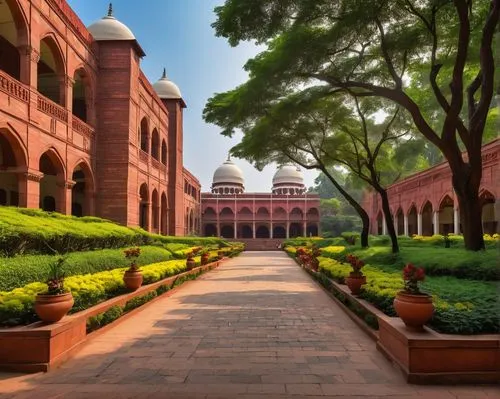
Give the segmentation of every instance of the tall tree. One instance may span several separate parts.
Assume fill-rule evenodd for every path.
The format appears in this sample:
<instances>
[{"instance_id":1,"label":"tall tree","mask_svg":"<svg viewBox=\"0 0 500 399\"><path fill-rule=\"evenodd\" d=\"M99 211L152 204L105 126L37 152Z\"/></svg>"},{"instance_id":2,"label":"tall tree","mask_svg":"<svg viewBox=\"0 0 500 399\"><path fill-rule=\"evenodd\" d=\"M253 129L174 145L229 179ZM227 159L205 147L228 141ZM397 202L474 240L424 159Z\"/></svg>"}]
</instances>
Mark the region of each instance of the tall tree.
<instances>
[{"instance_id":1,"label":"tall tree","mask_svg":"<svg viewBox=\"0 0 500 399\"><path fill-rule=\"evenodd\" d=\"M500 0L375 0L371 1L361 0L226 0L224 5L216 8L217 20L214 24L217 35L227 37L232 46L243 40L254 40L268 45L268 49L246 64L252 84L246 88L252 98L278 97L302 86L326 86L325 96L340 88L356 91L356 95L382 97L394 102L408 111L421 135L439 149L449 164L452 174L452 182L459 204L466 248L472 250L484 249L479 192L482 170L481 148L493 94L495 73L493 45L500 15ZM248 104L243 95L233 111L239 112ZM425 99L434 98L437 107L428 112ZM416 81L423 96L416 95L408 86ZM233 127L230 115L223 123L228 133ZM250 105L254 110L260 105Z\"/></svg>"}]
</instances>

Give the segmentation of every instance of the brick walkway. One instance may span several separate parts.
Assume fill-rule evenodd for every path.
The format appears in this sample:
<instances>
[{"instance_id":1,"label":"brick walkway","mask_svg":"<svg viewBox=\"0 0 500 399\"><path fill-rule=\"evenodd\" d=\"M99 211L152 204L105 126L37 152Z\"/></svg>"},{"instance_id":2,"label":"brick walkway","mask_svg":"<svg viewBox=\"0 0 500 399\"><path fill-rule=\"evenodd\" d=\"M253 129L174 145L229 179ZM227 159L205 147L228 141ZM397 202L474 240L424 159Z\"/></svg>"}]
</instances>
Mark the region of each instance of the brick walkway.
<instances>
[{"instance_id":1,"label":"brick walkway","mask_svg":"<svg viewBox=\"0 0 500 399\"><path fill-rule=\"evenodd\" d=\"M94 338L71 360L58 369L45 374L27 375L0 374L0 397L5 398L175 398L218 398L359 397L418 397L445 399L459 397L493 397L496 391L488 387L431 387L407 385L397 370L376 350L375 345L304 272L281 252L247 252L193 282L188 283L170 297L159 300L134 316Z\"/></svg>"}]
</instances>

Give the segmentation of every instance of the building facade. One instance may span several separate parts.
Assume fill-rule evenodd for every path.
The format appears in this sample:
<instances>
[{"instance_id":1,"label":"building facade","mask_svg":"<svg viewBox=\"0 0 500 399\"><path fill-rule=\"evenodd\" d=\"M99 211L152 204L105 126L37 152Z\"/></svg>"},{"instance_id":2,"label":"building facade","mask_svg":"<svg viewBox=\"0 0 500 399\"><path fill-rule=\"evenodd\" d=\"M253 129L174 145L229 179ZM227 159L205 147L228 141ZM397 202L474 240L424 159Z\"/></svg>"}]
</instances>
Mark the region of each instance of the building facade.
<instances>
[{"instance_id":1,"label":"building facade","mask_svg":"<svg viewBox=\"0 0 500 399\"><path fill-rule=\"evenodd\" d=\"M415 234L427 236L435 234L461 233L460 212L458 201L453 191L451 173L448 163L444 162L389 186L387 190L395 227L397 234L410 236ZM482 202L482 211L483 231L488 234L499 233L498 219L500 214L499 199L500 193L500 138L482 147L482 154L483 168L480 192L480 198ZM386 225L383 215L380 197L373 192L365 197L364 206L370 217L370 234L386 234Z\"/></svg>"},{"instance_id":2,"label":"building facade","mask_svg":"<svg viewBox=\"0 0 500 399\"><path fill-rule=\"evenodd\" d=\"M321 233L319 227L320 215L320 202L318 194L306 193L302 174L297 167L289 165L282 166L274 175L272 190L268 193L245 193L243 175L241 170L229 159L215 171L210 193L201 193L202 210L201 217L203 236L220 236L233 239L268 239L288 238L300 236L317 236Z\"/></svg>"},{"instance_id":3,"label":"building facade","mask_svg":"<svg viewBox=\"0 0 500 399\"><path fill-rule=\"evenodd\" d=\"M131 30L114 17L111 7L104 18L86 27L64 0L2 0L0 4L0 204L43 209L79 216L96 215L130 226L140 226L149 231L180 236L188 231L196 233L196 225L186 228L188 212L199 212L200 185L197 179L183 167L183 110L186 106L178 88L165 74L152 86L141 70L140 61L146 55ZM186 180L192 188L188 196L185 191Z\"/></svg>"}]
</instances>

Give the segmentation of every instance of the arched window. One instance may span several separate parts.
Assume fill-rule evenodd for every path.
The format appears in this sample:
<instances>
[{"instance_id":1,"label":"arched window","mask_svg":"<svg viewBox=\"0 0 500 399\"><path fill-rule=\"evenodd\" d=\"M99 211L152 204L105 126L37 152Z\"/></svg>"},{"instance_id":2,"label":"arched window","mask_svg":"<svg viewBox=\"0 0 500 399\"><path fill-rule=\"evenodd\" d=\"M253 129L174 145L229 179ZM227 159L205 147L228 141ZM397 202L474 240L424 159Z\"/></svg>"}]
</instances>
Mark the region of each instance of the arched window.
<instances>
[{"instance_id":1,"label":"arched window","mask_svg":"<svg viewBox=\"0 0 500 399\"><path fill-rule=\"evenodd\" d=\"M88 110L87 101L87 92L88 78L84 69L79 69L75 71L74 78L72 100L72 113L77 117L83 121L87 123L87 108Z\"/></svg>"},{"instance_id":2,"label":"arched window","mask_svg":"<svg viewBox=\"0 0 500 399\"><path fill-rule=\"evenodd\" d=\"M46 211L63 211L63 203L66 199L64 184L65 180L64 166L63 165L61 159L55 151L56 150L48 150L40 157L39 164L39 171L43 173L43 177L40 181L40 208Z\"/></svg>"},{"instance_id":3,"label":"arched window","mask_svg":"<svg viewBox=\"0 0 500 399\"><path fill-rule=\"evenodd\" d=\"M56 103L64 106L65 102L65 86L62 78L64 75L64 62L58 46L52 37L45 37L40 44L40 58L37 67L37 88L39 93Z\"/></svg>"},{"instance_id":4,"label":"arched window","mask_svg":"<svg viewBox=\"0 0 500 399\"><path fill-rule=\"evenodd\" d=\"M152 133L151 146L151 154L154 159L159 160L160 160L159 151L159 134L156 128L155 128Z\"/></svg>"},{"instance_id":5,"label":"arched window","mask_svg":"<svg viewBox=\"0 0 500 399\"><path fill-rule=\"evenodd\" d=\"M163 138L161 146L161 163L165 165L167 164L167 147L166 142Z\"/></svg>"},{"instance_id":6,"label":"arched window","mask_svg":"<svg viewBox=\"0 0 500 399\"><path fill-rule=\"evenodd\" d=\"M145 117L141 120L140 129L140 146L141 150L147 153L149 153L149 132L148 130L149 128L147 119Z\"/></svg>"},{"instance_id":7,"label":"arched window","mask_svg":"<svg viewBox=\"0 0 500 399\"><path fill-rule=\"evenodd\" d=\"M0 1L0 70L4 71L16 80L21 80L21 57L18 49L27 44L28 40L27 25L16 1Z\"/></svg>"}]
</instances>

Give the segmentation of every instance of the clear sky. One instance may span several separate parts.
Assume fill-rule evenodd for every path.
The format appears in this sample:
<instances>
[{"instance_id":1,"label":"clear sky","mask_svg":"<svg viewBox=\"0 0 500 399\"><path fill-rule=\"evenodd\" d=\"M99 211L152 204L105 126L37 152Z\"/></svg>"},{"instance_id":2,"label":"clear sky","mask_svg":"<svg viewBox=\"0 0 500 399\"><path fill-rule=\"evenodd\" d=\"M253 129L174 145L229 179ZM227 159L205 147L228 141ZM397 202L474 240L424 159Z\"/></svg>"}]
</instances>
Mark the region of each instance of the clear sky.
<instances>
[{"instance_id":1,"label":"clear sky","mask_svg":"<svg viewBox=\"0 0 500 399\"><path fill-rule=\"evenodd\" d=\"M216 92L222 92L233 88L247 79L247 75L243 68L244 63L259 52L259 48L250 43L244 43L235 48L231 48L225 39L216 37L210 23L215 21L214 7L223 4L223 0L149 0L140 2L128 0L114 0L113 5L114 16L130 28L146 53L141 63L143 71L152 83L159 79L165 66L168 77L178 85L187 105L184 115L184 164L201 182L203 191L209 191L214 170L227 158L228 150L239 141L238 137L231 139L221 136L217 126L206 124L202 118L202 112L207 100ZM275 166L267 166L263 172L259 172L244 160L232 159L242 170L245 177L245 187L247 192L255 191L266 192L270 190L272 178L275 171ZM67 0L86 26L106 15L109 1L99 0ZM312 185L317 172L304 171L306 185Z\"/></svg>"}]
</instances>

